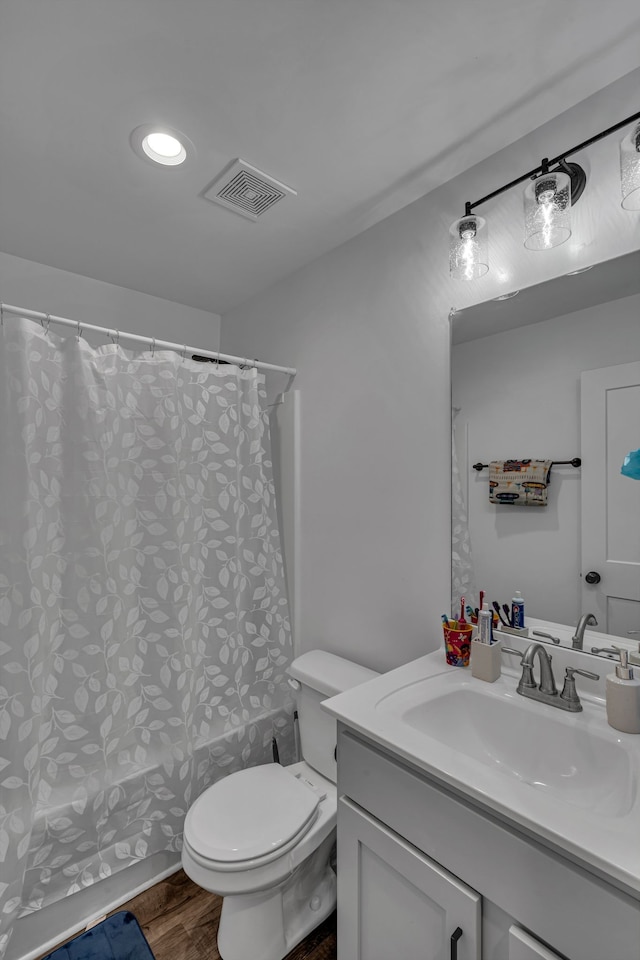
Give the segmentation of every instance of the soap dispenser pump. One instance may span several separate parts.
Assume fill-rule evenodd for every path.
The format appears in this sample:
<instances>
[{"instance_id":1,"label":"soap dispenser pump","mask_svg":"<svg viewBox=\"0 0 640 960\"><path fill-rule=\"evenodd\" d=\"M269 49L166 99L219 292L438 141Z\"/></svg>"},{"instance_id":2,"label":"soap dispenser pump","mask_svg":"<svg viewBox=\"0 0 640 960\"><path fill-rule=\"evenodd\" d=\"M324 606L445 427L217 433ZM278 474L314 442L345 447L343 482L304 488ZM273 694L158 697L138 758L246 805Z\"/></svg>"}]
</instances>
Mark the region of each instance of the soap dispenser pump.
<instances>
[{"instance_id":1,"label":"soap dispenser pump","mask_svg":"<svg viewBox=\"0 0 640 960\"><path fill-rule=\"evenodd\" d=\"M623 732L635 734L640 734L640 678L634 677L634 672L628 661L628 650L616 646L620 656L620 663L616 666L615 673L607 676L606 681L606 703L607 719L610 726Z\"/></svg>"}]
</instances>

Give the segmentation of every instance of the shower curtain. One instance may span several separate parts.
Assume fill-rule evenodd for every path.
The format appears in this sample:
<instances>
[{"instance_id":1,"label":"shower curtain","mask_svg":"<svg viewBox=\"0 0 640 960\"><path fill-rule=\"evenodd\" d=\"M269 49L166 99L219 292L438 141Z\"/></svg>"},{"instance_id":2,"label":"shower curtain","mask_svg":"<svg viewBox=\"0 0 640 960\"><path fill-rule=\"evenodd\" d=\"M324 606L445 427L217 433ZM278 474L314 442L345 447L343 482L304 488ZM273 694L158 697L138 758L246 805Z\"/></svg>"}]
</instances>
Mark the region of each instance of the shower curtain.
<instances>
[{"instance_id":1,"label":"shower curtain","mask_svg":"<svg viewBox=\"0 0 640 960\"><path fill-rule=\"evenodd\" d=\"M8 942L12 920L96 881L158 851L179 850L185 810L203 788L230 770L271 759L271 737L276 735L285 754L292 739L291 705L284 673L291 658L292 646L274 499L263 375L252 369L197 363L170 351L133 353L112 344L95 349L79 336L57 337L30 320L5 319L0 337L0 869L0 948Z\"/></svg>"},{"instance_id":2,"label":"shower curtain","mask_svg":"<svg viewBox=\"0 0 640 960\"><path fill-rule=\"evenodd\" d=\"M467 510L459 468L456 440L456 421L460 411L455 407L452 412L452 438L451 443L452 457L451 472L452 476L451 527L451 544L452 558L451 581L451 615L457 618L460 608L460 601L463 596L475 607L478 594L475 582Z\"/></svg>"}]
</instances>

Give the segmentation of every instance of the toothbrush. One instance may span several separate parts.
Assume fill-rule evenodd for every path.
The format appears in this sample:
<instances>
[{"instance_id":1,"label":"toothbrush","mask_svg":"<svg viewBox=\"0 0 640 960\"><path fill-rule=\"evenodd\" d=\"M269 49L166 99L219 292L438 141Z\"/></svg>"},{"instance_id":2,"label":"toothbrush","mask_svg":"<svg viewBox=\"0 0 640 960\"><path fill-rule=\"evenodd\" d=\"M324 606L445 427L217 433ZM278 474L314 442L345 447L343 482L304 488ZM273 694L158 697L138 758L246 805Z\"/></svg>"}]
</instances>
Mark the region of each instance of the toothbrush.
<instances>
[{"instance_id":1,"label":"toothbrush","mask_svg":"<svg viewBox=\"0 0 640 960\"><path fill-rule=\"evenodd\" d=\"M503 626L510 626L509 622L506 622L500 610L500 606L497 601L493 601L492 605L498 616Z\"/></svg>"},{"instance_id":2,"label":"toothbrush","mask_svg":"<svg viewBox=\"0 0 640 960\"><path fill-rule=\"evenodd\" d=\"M502 608L507 618L508 623L507 624L508 626L513 627L513 622L511 612L509 606L503 603Z\"/></svg>"},{"instance_id":3,"label":"toothbrush","mask_svg":"<svg viewBox=\"0 0 640 960\"><path fill-rule=\"evenodd\" d=\"M465 598L462 596L461 601L460 616L458 622L458 626L466 626L467 622L464 615L465 602Z\"/></svg>"}]
</instances>

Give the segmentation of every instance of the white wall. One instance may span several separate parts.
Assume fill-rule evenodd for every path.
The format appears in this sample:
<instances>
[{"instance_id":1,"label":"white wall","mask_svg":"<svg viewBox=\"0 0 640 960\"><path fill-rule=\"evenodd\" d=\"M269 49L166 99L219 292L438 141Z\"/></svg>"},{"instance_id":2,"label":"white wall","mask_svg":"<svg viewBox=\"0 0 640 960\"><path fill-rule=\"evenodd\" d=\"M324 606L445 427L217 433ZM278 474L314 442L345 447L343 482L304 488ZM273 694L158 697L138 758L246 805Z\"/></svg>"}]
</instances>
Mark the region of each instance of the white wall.
<instances>
[{"instance_id":1,"label":"white wall","mask_svg":"<svg viewBox=\"0 0 640 960\"><path fill-rule=\"evenodd\" d=\"M298 650L322 647L384 669L432 650L428 621L429 599L447 597L448 507L448 311L429 316L429 292L435 276L419 236L423 224L416 219L406 245L401 234L373 229L275 287L247 316L246 338L239 335L243 322L226 332L225 349L244 343L258 356L298 366L296 385L300 400L300 558L296 558ZM430 561L429 537L446 548L436 568ZM405 264L389 263L396 242L402 248ZM291 538L284 544L291 570ZM438 516L435 525L430 524L435 505Z\"/></svg>"},{"instance_id":2,"label":"white wall","mask_svg":"<svg viewBox=\"0 0 640 960\"><path fill-rule=\"evenodd\" d=\"M294 555L292 536L284 541L289 564L295 567L297 643L300 650L322 647L383 670L432 650L440 643L439 615L449 606L450 505L449 311L531 284L636 248L640 239L639 220L620 214L616 140L596 145L585 162L595 183L614 190L605 214L601 204L602 191L587 190L579 205L572 241L546 255L523 250L521 193L514 190L481 211L491 217L493 270L484 279L468 285L449 280L447 238L450 223L464 212L464 202L480 197L540 162L541 156L553 156L637 110L638 70L526 137L273 286L268 292L222 317L223 350L298 367L301 425L298 549ZM282 437L285 470L292 460L287 438ZM294 505L287 503L284 512L293 516Z\"/></svg>"},{"instance_id":3,"label":"white wall","mask_svg":"<svg viewBox=\"0 0 640 960\"><path fill-rule=\"evenodd\" d=\"M212 350L218 350L220 335L220 316L41 264L0 252L0 298L3 302L84 322ZM53 325L50 330L64 335L67 329ZM103 342L94 337L86 337L93 343ZM129 349L134 346L123 341L122 346Z\"/></svg>"},{"instance_id":4,"label":"white wall","mask_svg":"<svg viewBox=\"0 0 640 960\"><path fill-rule=\"evenodd\" d=\"M474 462L517 457L569 459L580 455L580 372L622 363L640 356L640 294L455 346L452 352L452 403L461 410L456 420L456 437L462 474L468 476L468 509L474 568L477 585L486 589L490 598L509 603L515 589L523 591L528 615L562 623L576 623L580 612L580 470L567 466L552 468L548 505L544 508L516 509L488 503L488 470L478 473L470 468ZM468 439L466 470L464 461L465 431Z\"/></svg>"}]
</instances>

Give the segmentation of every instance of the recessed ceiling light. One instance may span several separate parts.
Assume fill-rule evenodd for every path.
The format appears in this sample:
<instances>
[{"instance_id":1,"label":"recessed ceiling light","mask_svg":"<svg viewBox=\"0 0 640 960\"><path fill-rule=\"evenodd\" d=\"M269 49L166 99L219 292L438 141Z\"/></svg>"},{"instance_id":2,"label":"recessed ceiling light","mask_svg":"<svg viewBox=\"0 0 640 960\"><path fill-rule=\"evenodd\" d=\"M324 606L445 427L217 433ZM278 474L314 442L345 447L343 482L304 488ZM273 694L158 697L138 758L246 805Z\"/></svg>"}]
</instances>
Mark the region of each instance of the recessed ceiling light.
<instances>
[{"instance_id":1,"label":"recessed ceiling light","mask_svg":"<svg viewBox=\"0 0 640 960\"><path fill-rule=\"evenodd\" d=\"M170 165L177 165L183 162L186 158L186 150L179 140L171 135L161 132L154 132L145 136L142 140L142 149L149 158L159 163Z\"/></svg>"},{"instance_id":2,"label":"recessed ceiling light","mask_svg":"<svg viewBox=\"0 0 640 960\"><path fill-rule=\"evenodd\" d=\"M130 139L131 145L137 155L142 158L167 167L173 167L181 165L193 151L192 144L184 135L173 129L163 126L146 124L136 128L132 133Z\"/></svg>"}]
</instances>

